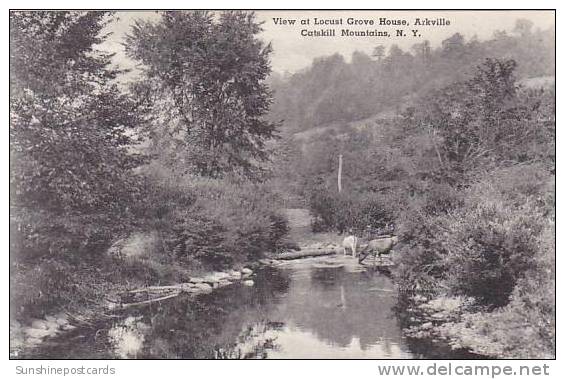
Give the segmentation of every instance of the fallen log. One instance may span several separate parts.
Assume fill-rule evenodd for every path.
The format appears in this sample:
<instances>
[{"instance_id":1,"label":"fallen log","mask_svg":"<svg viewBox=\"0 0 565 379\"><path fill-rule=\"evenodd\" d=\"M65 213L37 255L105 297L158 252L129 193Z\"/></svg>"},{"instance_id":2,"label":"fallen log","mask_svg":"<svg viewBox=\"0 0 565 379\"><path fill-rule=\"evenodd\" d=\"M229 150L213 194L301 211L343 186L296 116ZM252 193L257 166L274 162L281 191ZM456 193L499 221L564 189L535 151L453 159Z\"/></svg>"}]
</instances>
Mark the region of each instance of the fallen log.
<instances>
[{"instance_id":1,"label":"fallen log","mask_svg":"<svg viewBox=\"0 0 565 379\"><path fill-rule=\"evenodd\" d=\"M150 286L138 289L133 290L125 291L125 293L131 293L152 292L159 292L175 290L182 290L182 285L180 284L178 285L158 286Z\"/></svg>"},{"instance_id":2,"label":"fallen log","mask_svg":"<svg viewBox=\"0 0 565 379\"><path fill-rule=\"evenodd\" d=\"M169 299L175 297L177 297L183 291L178 291L173 294L153 299L132 303L123 303L119 304L120 308L128 308L136 306L144 305L152 303Z\"/></svg>"},{"instance_id":3,"label":"fallen log","mask_svg":"<svg viewBox=\"0 0 565 379\"><path fill-rule=\"evenodd\" d=\"M296 252L281 253L273 257L274 259L283 260L288 260L304 258L309 257L323 256L332 255L336 254L338 252L338 248L322 248L318 249L304 249L300 251Z\"/></svg>"}]
</instances>

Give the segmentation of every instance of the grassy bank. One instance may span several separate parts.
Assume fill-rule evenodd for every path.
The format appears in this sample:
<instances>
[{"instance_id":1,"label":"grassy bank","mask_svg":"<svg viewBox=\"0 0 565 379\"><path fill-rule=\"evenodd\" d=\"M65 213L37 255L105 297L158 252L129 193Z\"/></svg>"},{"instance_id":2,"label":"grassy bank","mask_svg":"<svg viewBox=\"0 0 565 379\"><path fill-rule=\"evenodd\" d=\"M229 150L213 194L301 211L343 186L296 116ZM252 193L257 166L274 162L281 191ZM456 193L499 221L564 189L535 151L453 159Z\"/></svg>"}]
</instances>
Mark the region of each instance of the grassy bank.
<instances>
[{"instance_id":1,"label":"grassy bank","mask_svg":"<svg viewBox=\"0 0 565 379\"><path fill-rule=\"evenodd\" d=\"M191 277L205 272L240 266L262 258L266 252L276 252L284 247L287 230L287 218L276 209L278 202L264 185L232 183L226 180L169 180L145 174L144 201L131 208L131 219L110 219L117 225L123 224L113 232L98 224L86 226L87 216L77 216L77 224L83 223L83 228L72 229L68 226L54 224L54 216L35 217L31 213L26 220L27 230L17 217L18 208L12 211L12 243L19 243L11 249L11 303L12 319L24 322L63 310L80 313L97 308L109 293L151 285L163 285L185 282ZM49 229L52 245L57 243L58 249L34 244L33 234L23 234L30 229L43 231ZM90 245L88 236L97 232L105 237ZM63 245L61 236L66 236L67 245ZM82 249L77 255L77 246Z\"/></svg>"}]
</instances>

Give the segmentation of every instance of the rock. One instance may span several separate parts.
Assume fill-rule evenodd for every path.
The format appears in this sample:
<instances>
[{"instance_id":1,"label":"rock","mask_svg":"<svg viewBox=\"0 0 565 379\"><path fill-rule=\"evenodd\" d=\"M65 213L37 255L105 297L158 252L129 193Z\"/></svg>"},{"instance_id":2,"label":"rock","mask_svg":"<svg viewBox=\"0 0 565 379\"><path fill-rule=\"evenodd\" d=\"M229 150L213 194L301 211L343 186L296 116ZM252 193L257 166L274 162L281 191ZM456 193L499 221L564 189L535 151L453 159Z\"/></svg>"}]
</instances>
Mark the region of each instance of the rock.
<instances>
[{"instance_id":1,"label":"rock","mask_svg":"<svg viewBox=\"0 0 565 379\"><path fill-rule=\"evenodd\" d=\"M23 338L15 338L11 336L10 337L10 349L17 349L21 348L24 344L24 342Z\"/></svg>"},{"instance_id":2,"label":"rock","mask_svg":"<svg viewBox=\"0 0 565 379\"><path fill-rule=\"evenodd\" d=\"M223 280L229 278L230 275L228 273L222 272L215 272L203 278L205 282L214 284L220 282L218 281Z\"/></svg>"},{"instance_id":3,"label":"rock","mask_svg":"<svg viewBox=\"0 0 565 379\"><path fill-rule=\"evenodd\" d=\"M56 318L58 323L61 324L61 323L64 324L68 323L68 317L66 313L62 312L61 312L57 314L56 313L55 318Z\"/></svg>"},{"instance_id":4,"label":"rock","mask_svg":"<svg viewBox=\"0 0 565 379\"><path fill-rule=\"evenodd\" d=\"M29 327L28 328L24 328L24 334L25 334L30 338L40 338L38 339L45 337L51 333L46 329L40 329Z\"/></svg>"},{"instance_id":5,"label":"rock","mask_svg":"<svg viewBox=\"0 0 565 379\"><path fill-rule=\"evenodd\" d=\"M201 292L210 292L212 291L212 287L208 284L204 283L199 283L194 287L196 288Z\"/></svg>"},{"instance_id":6,"label":"rock","mask_svg":"<svg viewBox=\"0 0 565 379\"><path fill-rule=\"evenodd\" d=\"M56 322L56 317L51 315L47 315L46 317L45 315L45 320L51 322Z\"/></svg>"},{"instance_id":7,"label":"rock","mask_svg":"<svg viewBox=\"0 0 565 379\"><path fill-rule=\"evenodd\" d=\"M228 286L232 284L230 281L226 280L220 280L218 283L218 287L223 287Z\"/></svg>"},{"instance_id":8,"label":"rock","mask_svg":"<svg viewBox=\"0 0 565 379\"><path fill-rule=\"evenodd\" d=\"M246 286L254 286L254 281L252 280L244 280L242 284Z\"/></svg>"},{"instance_id":9,"label":"rock","mask_svg":"<svg viewBox=\"0 0 565 379\"><path fill-rule=\"evenodd\" d=\"M39 319L36 319L32 321L31 326L32 328L39 329L48 329L47 321Z\"/></svg>"},{"instance_id":10,"label":"rock","mask_svg":"<svg viewBox=\"0 0 565 379\"><path fill-rule=\"evenodd\" d=\"M236 280L240 280L242 277L242 273L238 271L230 271L230 277Z\"/></svg>"},{"instance_id":11,"label":"rock","mask_svg":"<svg viewBox=\"0 0 565 379\"><path fill-rule=\"evenodd\" d=\"M54 321L46 321L47 329L49 331L57 331L59 329L59 325L57 324L56 320L52 320Z\"/></svg>"},{"instance_id":12,"label":"rock","mask_svg":"<svg viewBox=\"0 0 565 379\"><path fill-rule=\"evenodd\" d=\"M241 271L242 275L244 276L248 276L254 273L253 272L251 269L247 268L243 268ZM269 262L270 264L270 260L266 260Z\"/></svg>"},{"instance_id":13,"label":"rock","mask_svg":"<svg viewBox=\"0 0 565 379\"><path fill-rule=\"evenodd\" d=\"M41 339L37 338L29 338L26 340L26 344L34 346L39 344L43 341Z\"/></svg>"},{"instance_id":14,"label":"rock","mask_svg":"<svg viewBox=\"0 0 565 379\"><path fill-rule=\"evenodd\" d=\"M190 282L193 283L197 284L199 283L203 283L205 279L196 277L194 278L190 278Z\"/></svg>"},{"instance_id":15,"label":"rock","mask_svg":"<svg viewBox=\"0 0 565 379\"><path fill-rule=\"evenodd\" d=\"M230 277L230 274L225 272L217 272L213 274L215 277L221 280L221 279L225 279Z\"/></svg>"},{"instance_id":16,"label":"rock","mask_svg":"<svg viewBox=\"0 0 565 379\"><path fill-rule=\"evenodd\" d=\"M440 320L447 319L449 315L444 312L439 312L432 314L431 317L437 320Z\"/></svg>"},{"instance_id":17,"label":"rock","mask_svg":"<svg viewBox=\"0 0 565 379\"><path fill-rule=\"evenodd\" d=\"M62 326L62 329L68 331L76 329L76 326L69 324L65 324L67 325Z\"/></svg>"},{"instance_id":18,"label":"rock","mask_svg":"<svg viewBox=\"0 0 565 379\"><path fill-rule=\"evenodd\" d=\"M121 244L122 245L119 251L119 255L123 257L135 257L146 256L152 252L159 248L160 244L159 234L155 231L151 231L149 232L135 232L128 236Z\"/></svg>"},{"instance_id":19,"label":"rock","mask_svg":"<svg viewBox=\"0 0 565 379\"><path fill-rule=\"evenodd\" d=\"M191 294L196 294L204 292L200 289L195 287L189 287L185 289L182 290L185 292Z\"/></svg>"}]
</instances>

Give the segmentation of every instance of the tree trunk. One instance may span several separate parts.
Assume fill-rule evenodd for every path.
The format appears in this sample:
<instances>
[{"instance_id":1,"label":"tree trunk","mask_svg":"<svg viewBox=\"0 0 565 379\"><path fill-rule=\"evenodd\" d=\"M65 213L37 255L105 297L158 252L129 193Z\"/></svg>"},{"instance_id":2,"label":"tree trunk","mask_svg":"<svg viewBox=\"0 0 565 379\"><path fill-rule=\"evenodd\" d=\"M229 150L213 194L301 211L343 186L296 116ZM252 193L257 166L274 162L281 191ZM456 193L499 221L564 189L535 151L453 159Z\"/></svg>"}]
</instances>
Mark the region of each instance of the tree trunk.
<instances>
[{"instance_id":1,"label":"tree trunk","mask_svg":"<svg viewBox=\"0 0 565 379\"><path fill-rule=\"evenodd\" d=\"M342 175L342 154L339 154L339 159L338 176L338 192L340 193L342 190L342 185L341 181Z\"/></svg>"}]
</instances>

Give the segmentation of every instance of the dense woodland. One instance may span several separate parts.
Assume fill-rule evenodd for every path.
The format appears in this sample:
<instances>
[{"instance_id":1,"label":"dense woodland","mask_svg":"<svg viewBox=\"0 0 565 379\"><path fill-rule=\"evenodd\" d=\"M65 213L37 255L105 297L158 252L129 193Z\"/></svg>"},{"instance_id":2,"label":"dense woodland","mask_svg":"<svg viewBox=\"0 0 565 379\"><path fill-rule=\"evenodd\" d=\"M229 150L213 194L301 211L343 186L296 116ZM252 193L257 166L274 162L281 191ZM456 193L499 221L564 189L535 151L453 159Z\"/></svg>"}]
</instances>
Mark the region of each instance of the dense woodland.
<instances>
[{"instance_id":1,"label":"dense woodland","mask_svg":"<svg viewBox=\"0 0 565 379\"><path fill-rule=\"evenodd\" d=\"M273 113L278 117L287 116L290 133L281 141L279 176L292 179L279 182L295 203L307 204L314 216L313 230L352 230L362 236L368 224L382 233L393 232L401 237L394 275L401 292L401 318L410 337L448 340L455 347L468 348L480 354L505 357L547 357L555 355L555 145L554 30L533 32L531 23L521 19L512 33L496 32L491 41L466 41L457 33L433 50L426 43L414 46L413 54L391 47L387 55L378 47L376 58L357 52L349 64L339 55L317 59L310 68L284 80L273 78L276 97ZM343 154L343 192L337 193L338 154Z\"/></svg>"},{"instance_id":2,"label":"dense woodland","mask_svg":"<svg viewBox=\"0 0 565 379\"><path fill-rule=\"evenodd\" d=\"M112 66L112 56L96 48L109 37L103 31L116 15L103 12L11 12L10 17L10 171L10 211L11 317L19 319L40 316L52 309L80 310L102 301L107 291L151 284L179 283L195 272L234 266L263 257L263 253L285 251L291 244L283 207L308 207L313 217L313 231L362 231L368 225L400 236L393 275L399 289L399 316L408 337L433 338L489 356L531 358L555 355L555 30L538 30L527 20L518 21L514 30L497 32L486 42L456 34L434 48L426 41L405 52L396 46L376 46L372 56L356 51L349 62L339 55L317 58L307 70L284 76L271 72L269 58L274 47L258 38L261 28L252 12L163 12L158 22L136 21L124 42L128 56L143 66L140 76L126 88L119 82L124 72ZM135 231L159 235L154 250L139 258L106 253L109 248ZM336 182L338 154L344 158L344 191L338 194Z\"/></svg>"},{"instance_id":3,"label":"dense woodland","mask_svg":"<svg viewBox=\"0 0 565 379\"><path fill-rule=\"evenodd\" d=\"M512 31L496 31L491 39L484 41L473 38L467 40L459 32L445 40L437 47L432 47L428 41L412 45L411 51L404 51L395 44L388 48L378 44L371 55L358 51L353 54L349 63L339 54L315 59L310 67L291 76L274 73L269 80L276 95L271 114L274 119L285 119L285 127L294 131L304 131L317 126L361 120L381 112L393 114L415 105L418 99L434 90L440 89L452 83L468 79L478 65L488 58L512 59L520 63L513 72L517 79L554 75L555 59L554 48L555 30L538 30L529 20L520 20Z\"/></svg>"}]
</instances>

